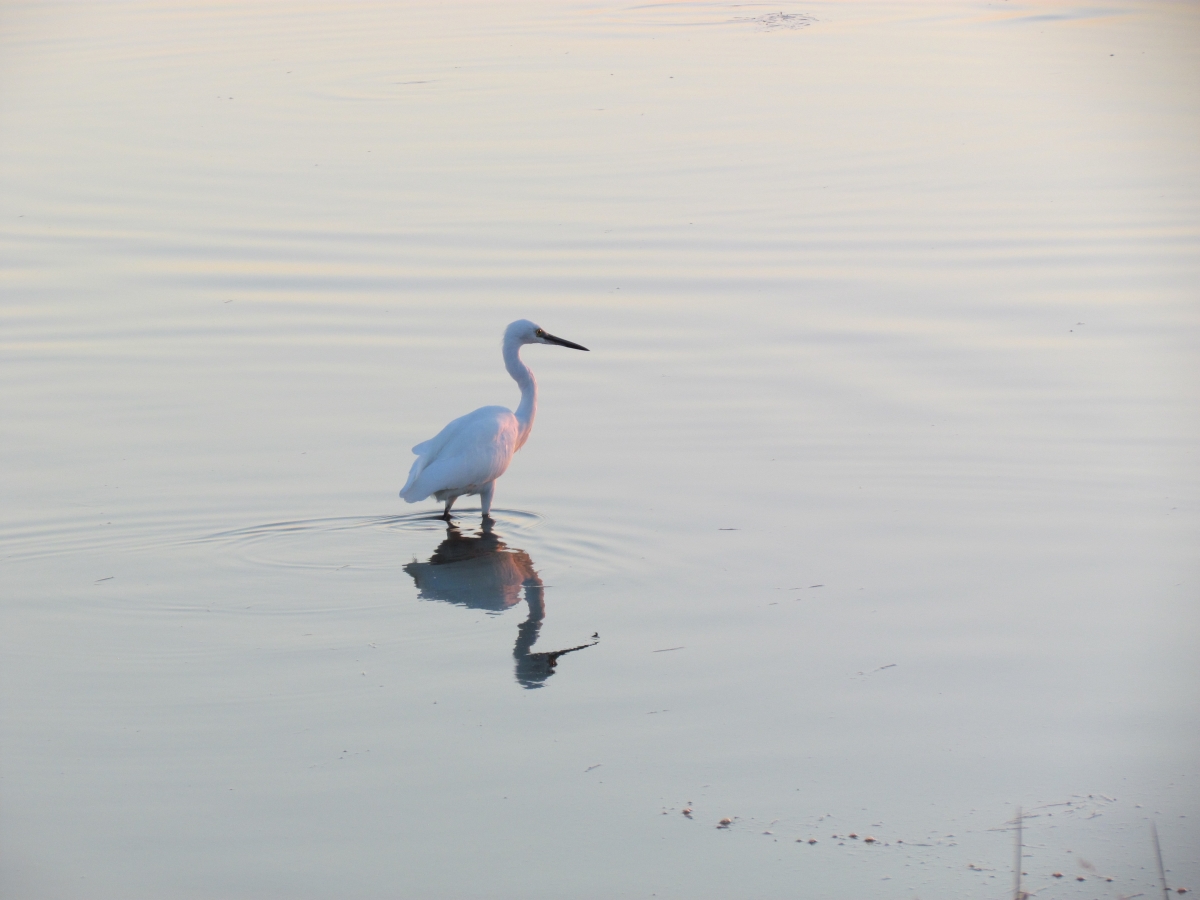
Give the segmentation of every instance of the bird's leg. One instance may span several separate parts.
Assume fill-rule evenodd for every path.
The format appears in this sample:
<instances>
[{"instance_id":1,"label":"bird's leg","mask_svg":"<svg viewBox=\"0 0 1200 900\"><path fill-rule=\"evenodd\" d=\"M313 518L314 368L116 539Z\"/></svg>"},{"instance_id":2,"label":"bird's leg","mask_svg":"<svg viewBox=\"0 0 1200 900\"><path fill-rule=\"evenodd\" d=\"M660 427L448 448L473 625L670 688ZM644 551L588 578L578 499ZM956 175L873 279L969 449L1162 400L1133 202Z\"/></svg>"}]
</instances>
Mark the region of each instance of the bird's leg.
<instances>
[{"instance_id":1,"label":"bird's leg","mask_svg":"<svg viewBox=\"0 0 1200 900\"><path fill-rule=\"evenodd\" d=\"M492 503L495 483L494 481L486 484L480 491L480 496L482 508L482 516L486 519L490 518L490 511Z\"/></svg>"},{"instance_id":2,"label":"bird's leg","mask_svg":"<svg viewBox=\"0 0 1200 900\"><path fill-rule=\"evenodd\" d=\"M448 521L451 520L450 510L458 496L450 496L445 502L444 512L442 517Z\"/></svg>"}]
</instances>

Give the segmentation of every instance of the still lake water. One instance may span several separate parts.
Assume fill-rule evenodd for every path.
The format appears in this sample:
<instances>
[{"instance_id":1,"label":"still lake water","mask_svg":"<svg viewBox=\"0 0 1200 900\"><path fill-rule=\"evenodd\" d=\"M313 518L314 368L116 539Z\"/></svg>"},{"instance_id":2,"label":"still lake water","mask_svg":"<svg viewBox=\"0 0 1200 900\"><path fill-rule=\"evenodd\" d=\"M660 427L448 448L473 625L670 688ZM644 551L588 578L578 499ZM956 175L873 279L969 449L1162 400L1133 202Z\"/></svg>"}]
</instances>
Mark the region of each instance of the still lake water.
<instances>
[{"instance_id":1,"label":"still lake water","mask_svg":"<svg viewBox=\"0 0 1200 900\"><path fill-rule=\"evenodd\" d=\"M7 3L0 12L0 425L1 887L10 898L1012 897L1015 810L1025 810L1023 887L1045 897L1153 896L1160 887L1149 827L1157 823L1169 885L1200 889L1198 349L1200 342L1200 6L1097 2L723 4ZM503 326L524 316L592 351L526 347L543 392L535 432L498 485L493 529L463 499L454 528L397 498L417 443L477 405L518 401L498 353Z\"/></svg>"}]
</instances>

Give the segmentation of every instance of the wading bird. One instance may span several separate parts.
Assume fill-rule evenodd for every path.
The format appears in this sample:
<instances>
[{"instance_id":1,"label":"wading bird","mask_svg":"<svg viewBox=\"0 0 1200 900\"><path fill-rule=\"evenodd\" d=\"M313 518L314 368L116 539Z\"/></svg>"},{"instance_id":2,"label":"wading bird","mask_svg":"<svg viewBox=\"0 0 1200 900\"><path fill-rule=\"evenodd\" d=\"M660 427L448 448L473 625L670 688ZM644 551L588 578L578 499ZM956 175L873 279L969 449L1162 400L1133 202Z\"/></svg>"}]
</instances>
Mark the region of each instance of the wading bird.
<instances>
[{"instance_id":1,"label":"wading bird","mask_svg":"<svg viewBox=\"0 0 1200 900\"><path fill-rule=\"evenodd\" d=\"M417 456L399 496L410 504L432 497L445 503L443 515L448 520L455 500L462 495L480 495L483 516L489 518L495 482L507 469L514 454L527 440L536 414L537 386L532 372L520 359L520 346L533 343L553 344L586 351L587 347L553 336L529 320L517 320L506 328L502 345L505 368L521 389L521 401L515 413L499 405L483 407L452 421L433 438L411 448Z\"/></svg>"}]
</instances>

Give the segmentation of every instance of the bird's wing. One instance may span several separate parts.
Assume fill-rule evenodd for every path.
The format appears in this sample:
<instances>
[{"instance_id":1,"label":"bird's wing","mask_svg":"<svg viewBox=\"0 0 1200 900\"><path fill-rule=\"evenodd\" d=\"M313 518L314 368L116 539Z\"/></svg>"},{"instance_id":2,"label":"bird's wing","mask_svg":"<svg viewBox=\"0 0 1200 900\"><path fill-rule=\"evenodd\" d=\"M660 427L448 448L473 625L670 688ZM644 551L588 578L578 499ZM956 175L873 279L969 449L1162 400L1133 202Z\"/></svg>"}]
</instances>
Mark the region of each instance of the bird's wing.
<instances>
[{"instance_id":1,"label":"bird's wing","mask_svg":"<svg viewBox=\"0 0 1200 900\"><path fill-rule=\"evenodd\" d=\"M418 477L430 462L437 457L438 453L453 437L474 413L454 419L449 423L434 437L418 444L413 447L412 452L418 456L413 462L406 482L399 494L404 497Z\"/></svg>"},{"instance_id":2,"label":"bird's wing","mask_svg":"<svg viewBox=\"0 0 1200 900\"><path fill-rule=\"evenodd\" d=\"M420 453L399 496L409 502L417 502L441 490L460 490L464 493L474 492L481 486L494 480L504 473L515 451L520 427L512 412L502 407L484 407L451 422L435 437L414 447L414 452Z\"/></svg>"}]
</instances>

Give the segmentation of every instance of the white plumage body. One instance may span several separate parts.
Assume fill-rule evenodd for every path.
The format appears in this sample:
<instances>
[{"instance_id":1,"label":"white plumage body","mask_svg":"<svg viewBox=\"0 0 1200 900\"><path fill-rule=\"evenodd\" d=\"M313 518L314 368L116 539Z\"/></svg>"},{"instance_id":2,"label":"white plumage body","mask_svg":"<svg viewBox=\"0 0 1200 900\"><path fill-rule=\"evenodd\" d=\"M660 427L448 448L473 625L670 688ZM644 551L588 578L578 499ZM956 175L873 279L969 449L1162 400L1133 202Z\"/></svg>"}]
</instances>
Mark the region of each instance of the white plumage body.
<instances>
[{"instance_id":1,"label":"white plumage body","mask_svg":"<svg viewBox=\"0 0 1200 900\"><path fill-rule=\"evenodd\" d=\"M453 491L455 496L475 495L505 472L520 444L520 425L513 412L501 406L488 406L476 410L449 423L433 438L413 447L412 451L418 455L410 470L407 482L400 492L400 497L411 503L433 496L440 501L448 500L448 492Z\"/></svg>"}]
</instances>

